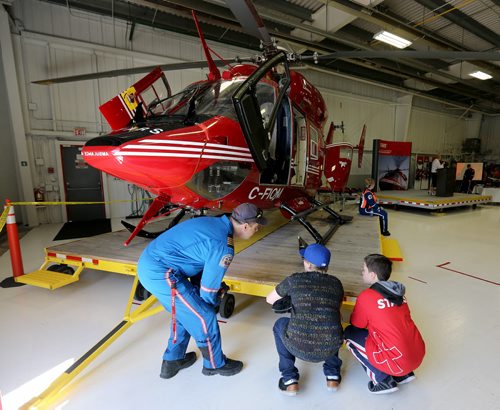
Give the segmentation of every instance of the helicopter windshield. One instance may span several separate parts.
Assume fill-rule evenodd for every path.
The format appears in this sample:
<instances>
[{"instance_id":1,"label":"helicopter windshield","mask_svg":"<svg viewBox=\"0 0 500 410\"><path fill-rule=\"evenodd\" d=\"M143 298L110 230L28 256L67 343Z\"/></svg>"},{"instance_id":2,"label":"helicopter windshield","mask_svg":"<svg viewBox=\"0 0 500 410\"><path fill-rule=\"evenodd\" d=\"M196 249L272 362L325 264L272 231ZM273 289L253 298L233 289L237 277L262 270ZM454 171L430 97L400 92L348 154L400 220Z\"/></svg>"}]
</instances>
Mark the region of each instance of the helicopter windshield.
<instances>
[{"instance_id":1,"label":"helicopter windshield","mask_svg":"<svg viewBox=\"0 0 500 410\"><path fill-rule=\"evenodd\" d=\"M219 115L224 116L237 121L236 113L233 106L232 97L237 88L246 78L237 78L239 79L227 80L221 79L217 81L209 83L198 83L168 98L158 101L154 101L148 108L148 118L168 116L178 116L187 117L191 111L196 118L211 117ZM264 83L258 83L256 92L258 101L266 112L272 109L275 99L274 89L271 85ZM270 115L263 115L264 120Z\"/></svg>"}]
</instances>

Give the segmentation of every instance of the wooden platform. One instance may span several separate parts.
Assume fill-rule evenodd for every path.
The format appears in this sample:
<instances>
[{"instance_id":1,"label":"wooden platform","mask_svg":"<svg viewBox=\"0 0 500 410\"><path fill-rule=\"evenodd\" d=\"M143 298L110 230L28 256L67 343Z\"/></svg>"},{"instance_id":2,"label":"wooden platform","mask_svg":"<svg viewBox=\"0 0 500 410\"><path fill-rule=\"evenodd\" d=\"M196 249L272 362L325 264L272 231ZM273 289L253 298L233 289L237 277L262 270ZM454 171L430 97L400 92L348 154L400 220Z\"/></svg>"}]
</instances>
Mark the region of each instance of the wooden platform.
<instances>
[{"instance_id":1,"label":"wooden platform","mask_svg":"<svg viewBox=\"0 0 500 410\"><path fill-rule=\"evenodd\" d=\"M225 281L231 286L231 291L260 296L264 296L288 275L303 270L302 260L298 252L298 235L309 243L315 243L309 233L298 222L288 223L277 210L265 213L271 225L254 235L257 242L243 241L235 241L236 256L225 277ZM129 235L128 231L122 230L53 246L46 248L46 262L41 270L43 271L51 264L57 263L130 275L135 276L137 261L150 240L136 237L127 248L123 244ZM363 217L357 214L357 209L353 208L343 212L354 216L353 221L340 226L326 246L333 252L329 273L336 275L342 282L347 296L356 297L365 286L362 282L361 272L364 258L368 253L381 253L378 218ZM307 218L321 234L327 231L330 225L326 220L328 213L319 211ZM168 221L149 225L148 229L158 231L167 225ZM30 274L26 274L23 282L30 284ZM60 286L53 285L50 289L54 289Z\"/></svg>"},{"instance_id":2,"label":"wooden platform","mask_svg":"<svg viewBox=\"0 0 500 410\"><path fill-rule=\"evenodd\" d=\"M289 223L237 255L230 266L226 278L235 280L248 281L264 285L275 286L286 277L295 272L303 271L303 263L298 251L298 242L297 238L299 235L309 243L314 243L311 237L299 223ZM362 282L363 259L368 253L381 253L378 218L371 218L358 215L354 210L343 211L354 217L352 222L340 226L327 245L332 253L329 273L338 277L342 281L346 296L356 297L366 286ZM325 221L326 213L320 212L307 218L320 233L327 231L329 225Z\"/></svg>"},{"instance_id":3,"label":"wooden platform","mask_svg":"<svg viewBox=\"0 0 500 410\"><path fill-rule=\"evenodd\" d=\"M485 195L454 193L453 196L447 197L432 196L428 194L427 190L409 190L405 191L380 191L376 193L377 199L379 204L404 206L429 210L441 210L447 208L467 206L477 206L475 205L491 202L492 198L490 195Z\"/></svg>"}]
</instances>

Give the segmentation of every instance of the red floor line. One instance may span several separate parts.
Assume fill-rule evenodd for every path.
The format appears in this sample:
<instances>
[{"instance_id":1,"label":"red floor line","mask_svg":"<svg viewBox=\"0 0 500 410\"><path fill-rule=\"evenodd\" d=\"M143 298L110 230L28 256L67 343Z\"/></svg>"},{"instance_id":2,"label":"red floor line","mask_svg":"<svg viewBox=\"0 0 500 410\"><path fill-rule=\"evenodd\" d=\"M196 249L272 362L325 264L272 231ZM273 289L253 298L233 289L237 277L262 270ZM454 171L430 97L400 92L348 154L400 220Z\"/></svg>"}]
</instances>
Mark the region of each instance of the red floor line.
<instances>
[{"instance_id":1,"label":"red floor line","mask_svg":"<svg viewBox=\"0 0 500 410\"><path fill-rule=\"evenodd\" d=\"M422 283L426 284L428 283L424 281L410 276L408 276L408 278L418 281Z\"/></svg>"},{"instance_id":2,"label":"red floor line","mask_svg":"<svg viewBox=\"0 0 500 410\"><path fill-rule=\"evenodd\" d=\"M500 285L500 283L499 283L492 281L479 277L469 274L452 269L445 267L445 266L450 264L450 262L445 262L445 263L438 265L436 265L436 267L444 269L450 271L466 276L470 277L483 281L496 285Z\"/></svg>"}]
</instances>

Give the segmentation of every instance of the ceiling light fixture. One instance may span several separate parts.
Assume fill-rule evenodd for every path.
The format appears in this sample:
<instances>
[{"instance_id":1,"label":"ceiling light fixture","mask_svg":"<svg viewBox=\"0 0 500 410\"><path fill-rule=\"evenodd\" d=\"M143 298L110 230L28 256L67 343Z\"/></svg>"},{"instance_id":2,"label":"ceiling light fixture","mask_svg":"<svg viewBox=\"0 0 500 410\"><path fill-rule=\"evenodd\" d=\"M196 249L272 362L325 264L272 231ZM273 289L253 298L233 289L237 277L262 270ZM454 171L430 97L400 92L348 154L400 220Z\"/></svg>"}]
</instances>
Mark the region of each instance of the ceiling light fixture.
<instances>
[{"instance_id":1,"label":"ceiling light fixture","mask_svg":"<svg viewBox=\"0 0 500 410\"><path fill-rule=\"evenodd\" d=\"M413 43L403 38L389 32L385 31L380 31L373 36L374 39L384 42L400 49L403 49L407 47Z\"/></svg>"},{"instance_id":2,"label":"ceiling light fixture","mask_svg":"<svg viewBox=\"0 0 500 410\"><path fill-rule=\"evenodd\" d=\"M492 78L492 76L488 74L481 71L476 71L468 74L471 76L477 78L481 80L487 80Z\"/></svg>"}]
</instances>

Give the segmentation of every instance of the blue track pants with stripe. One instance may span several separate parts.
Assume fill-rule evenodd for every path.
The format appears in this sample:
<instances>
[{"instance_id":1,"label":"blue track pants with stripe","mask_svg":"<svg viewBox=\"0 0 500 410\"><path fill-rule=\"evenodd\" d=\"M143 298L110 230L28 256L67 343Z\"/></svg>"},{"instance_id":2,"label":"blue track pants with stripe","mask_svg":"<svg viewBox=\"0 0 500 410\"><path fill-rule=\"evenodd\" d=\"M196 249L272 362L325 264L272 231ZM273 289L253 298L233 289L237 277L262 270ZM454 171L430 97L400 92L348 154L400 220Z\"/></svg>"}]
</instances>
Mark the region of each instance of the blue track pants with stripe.
<instances>
[{"instance_id":1,"label":"blue track pants with stripe","mask_svg":"<svg viewBox=\"0 0 500 410\"><path fill-rule=\"evenodd\" d=\"M386 211L382 208L378 206L377 206L368 210L364 208L360 208L358 212L362 215L373 216L379 216L380 229L381 233L387 232L388 230L388 215Z\"/></svg>"},{"instance_id":2,"label":"blue track pants with stripe","mask_svg":"<svg viewBox=\"0 0 500 410\"><path fill-rule=\"evenodd\" d=\"M162 359L170 361L184 358L189 341L192 335L204 358L203 366L207 368L218 368L225 365L225 357L222 352L220 331L214 306L208 304L200 297L198 288L194 286L184 275L168 275L165 271L162 280L160 275L140 274L146 272L150 272L158 269L155 263L146 257L141 257L138 266L138 274L140 282L150 293L154 295L168 312L172 313L172 294L170 285L175 279L176 291L175 301L176 317L176 332L177 340L174 344L173 320L171 324L171 332L167 348ZM159 279L150 279L154 277Z\"/></svg>"}]
</instances>

